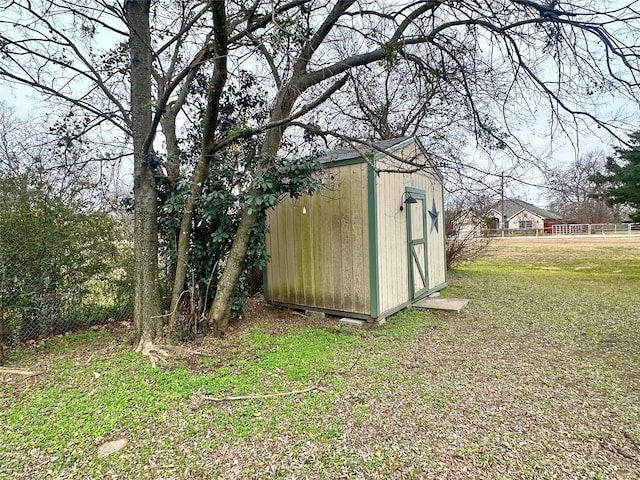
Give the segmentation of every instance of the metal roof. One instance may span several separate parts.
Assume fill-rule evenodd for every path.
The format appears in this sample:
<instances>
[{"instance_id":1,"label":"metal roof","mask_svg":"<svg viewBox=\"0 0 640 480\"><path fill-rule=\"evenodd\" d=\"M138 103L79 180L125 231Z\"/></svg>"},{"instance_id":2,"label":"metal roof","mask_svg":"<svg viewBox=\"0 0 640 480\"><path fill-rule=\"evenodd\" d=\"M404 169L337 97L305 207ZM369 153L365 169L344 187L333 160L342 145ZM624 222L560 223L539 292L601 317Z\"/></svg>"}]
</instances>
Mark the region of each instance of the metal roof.
<instances>
[{"instance_id":1,"label":"metal roof","mask_svg":"<svg viewBox=\"0 0 640 480\"><path fill-rule=\"evenodd\" d=\"M353 146L341 148L327 152L319 157L318 161L324 164L328 164L336 162L361 158L378 153L382 150L387 151L393 151L394 147L413 137L397 137L397 138L375 141L368 141L369 145L365 144L358 145L356 150Z\"/></svg>"}]
</instances>

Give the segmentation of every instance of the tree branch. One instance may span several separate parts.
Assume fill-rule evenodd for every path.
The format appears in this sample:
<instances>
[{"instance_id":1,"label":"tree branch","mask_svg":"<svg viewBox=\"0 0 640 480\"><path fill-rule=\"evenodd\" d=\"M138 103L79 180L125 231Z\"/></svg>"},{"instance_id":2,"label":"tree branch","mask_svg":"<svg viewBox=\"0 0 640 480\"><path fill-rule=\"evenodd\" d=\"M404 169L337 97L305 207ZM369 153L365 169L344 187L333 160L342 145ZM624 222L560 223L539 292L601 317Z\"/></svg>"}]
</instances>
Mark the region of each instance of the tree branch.
<instances>
[{"instance_id":1,"label":"tree branch","mask_svg":"<svg viewBox=\"0 0 640 480\"><path fill-rule=\"evenodd\" d=\"M244 138L248 138L262 132L289 124L294 120L308 113L326 101L336 92L346 84L348 77L344 76L333 84L321 95L317 99L301 108L297 111L285 118L277 121L273 121L258 127L245 129L241 131L237 131L230 133L227 137L216 142L215 148L207 153L212 156L215 152L219 151L235 141Z\"/></svg>"}]
</instances>

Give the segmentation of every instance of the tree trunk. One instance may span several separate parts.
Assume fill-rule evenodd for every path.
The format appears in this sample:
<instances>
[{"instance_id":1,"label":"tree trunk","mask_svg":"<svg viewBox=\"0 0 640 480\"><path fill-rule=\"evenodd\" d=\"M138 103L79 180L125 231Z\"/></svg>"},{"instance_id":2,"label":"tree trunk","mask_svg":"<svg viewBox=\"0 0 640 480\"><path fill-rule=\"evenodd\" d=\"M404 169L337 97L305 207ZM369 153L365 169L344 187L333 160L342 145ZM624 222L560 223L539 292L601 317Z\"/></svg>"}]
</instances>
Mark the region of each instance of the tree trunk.
<instances>
[{"instance_id":1,"label":"tree trunk","mask_svg":"<svg viewBox=\"0 0 640 480\"><path fill-rule=\"evenodd\" d=\"M150 0L128 1L126 3L127 22L130 30L129 41L131 61L131 110L134 157L134 232L135 300L134 322L137 346L136 351L148 353L154 342L161 334L162 326L161 303L158 285L158 239L156 186L153 168L150 161L150 153L145 145L152 134L151 107L151 70L152 58L149 20Z\"/></svg>"},{"instance_id":2,"label":"tree trunk","mask_svg":"<svg viewBox=\"0 0 640 480\"><path fill-rule=\"evenodd\" d=\"M259 217L259 212L255 212L249 213L248 209L245 207L229 254L226 261L225 267L217 285L216 294L212 305L208 315L208 323L210 328L219 336L223 335L227 328L231 311L234 296L238 282L244 268L246 255L251 236L251 227L255 224ZM258 194L258 192L252 192L252 194Z\"/></svg>"},{"instance_id":3,"label":"tree trunk","mask_svg":"<svg viewBox=\"0 0 640 480\"><path fill-rule=\"evenodd\" d=\"M169 332L173 331L180 298L185 288L187 267L189 262L190 242L194 212L197 201L201 195L203 188L208 176L210 162L215 152L216 144L215 136L220 108L220 101L227 78L227 58L228 54L225 4L223 0L214 0L212 4L214 28L214 67L207 93L207 106L206 113L203 123L202 144L200 156L189 195L181 219L181 225L177 243L177 257L175 275L173 282L169 322ZM196 315L201 312L191 312Z\"/></svg>"},{"instance_id":4,"label":"tree trunk","mask_svg":"<svg viewBox=\"0 0 640 480\"><path fill-rule=\"evenodd\" d=\"M160 123L166 141L167 155L166 167L170 188L172 192L176 191L179 183L181 174L180 165L180 148L178 144L176 130L176 120L177 112L173 107L169 107L161 118ZM167 234L169 238L169 242L173 245L177 256L177 247L179 230L171 229ZM166 281L168 285L172 285L175 278L176 267L174 263L168 272Z\"/></svg>"},{"instance_id":5,"label":"tree trunk","mask_svg":"<svg viewBox=\"0 0 640 480\"><path fill-rule=\"evenodd\" d=\"M194 213L196 202L202 193L203 185L206 180L208 172L210 160L210 156L201 156L198 163L189 197L187 199L181 218L181 224L176 246L177 250L176 262L172 287L172 294L168 326L169 334L173 333L176 319L177 319L179 302L185 288L187 270L189 259L191 233ZM190 312L194 315L198 312Z\"/></svg>"},{"instance_id":6,"label":"tree trunk","mask_svg":"<svg viewBox=\"0 0 640 480\"><path fill-rule=\"evenodd\" d=\"M166 163L168 179L172 189L176 189L181 177L180 160L181 151L178 143L176 131L176 119L178 112L174 106L170 106L164 113L160 121L161 128L165 137L167 152L167 159Z\"/></svg>"},{"instance_id":7,"label":"tree trunk","mask_svg":"<svg viewBox=\"0 0 640 480\"><path fill-rule=\"evenodd\" d=\"M228 257L222 274L219 280L214 300L208 315L208 325L219 336L223 335L227 328L236 289L245 264L246 254L251 237L251 228L257 221L261 212L251 211L245 207ZM291 82L279 94L270 118L270 122L276 122L287 118L290 114L294 104L302 91L297 85ZM261 159L256 169L268 169L273 158L277 155L286 126L280 126L272 129L267 132L261 151ZM249 194L250 198L259 196L262 192L254 189Z\"/></svg>"},{"instance_id":8,"label":"tree trunk","mask_svg":"<svg viewBox=\"0 0 640 480\"><path fill-rule=\"evenodd\" d=\"M178 186L181 179L181 150L178 141L176 130L177 117L186 101L189 90L194 78L194 74L190 73L187 76L176 99L168 104L160 120L160 126L165 137L167 152L166 168L171 192L177 192ZM170 269L167 274L166 284L172 286L175 282L179 249L178 248L180 229L173 229L167 233L169 240L173 246L177 261L172 264ZM169 81L166 77L162 77L158 76L159 82L163 88L167 88ZM175 311L171 310L171 314L169 317L169 332L173 332L173 323ZM158 94L158 98L162 97L163 93L161 90Z\"/></svg>"}]
</instances>

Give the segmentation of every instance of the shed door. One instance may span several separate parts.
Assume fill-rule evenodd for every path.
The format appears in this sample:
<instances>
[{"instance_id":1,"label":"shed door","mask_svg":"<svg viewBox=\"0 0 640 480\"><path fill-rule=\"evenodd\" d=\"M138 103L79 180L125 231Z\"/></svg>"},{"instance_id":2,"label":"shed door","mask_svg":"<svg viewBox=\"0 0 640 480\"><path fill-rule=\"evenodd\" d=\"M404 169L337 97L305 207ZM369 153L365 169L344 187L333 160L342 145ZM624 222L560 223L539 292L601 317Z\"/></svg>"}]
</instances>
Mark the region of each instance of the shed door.
<instances>
[{"instance_id":1,"label":"shed door","mask_svg":"<svg viewBox=\"0 0 640 480\"><path fill-rule=\"evenodd\" d=\"M408 255L409 265L409 291L412 300L416 298L428 290L427 264L426 215L427 210L426 205L426 196L423 191L407 190L407 194L416 199L416 203L406 203L407 221Z\"/></svg>"}]
</instances>

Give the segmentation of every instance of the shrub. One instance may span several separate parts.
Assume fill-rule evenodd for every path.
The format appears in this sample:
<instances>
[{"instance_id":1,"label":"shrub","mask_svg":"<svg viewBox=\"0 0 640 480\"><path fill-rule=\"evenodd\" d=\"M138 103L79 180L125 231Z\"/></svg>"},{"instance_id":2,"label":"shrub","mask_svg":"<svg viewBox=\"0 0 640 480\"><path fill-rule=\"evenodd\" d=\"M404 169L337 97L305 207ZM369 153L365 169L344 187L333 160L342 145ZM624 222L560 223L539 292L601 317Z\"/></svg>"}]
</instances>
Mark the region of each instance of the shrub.
<instances>
[{"instance_id":1,"label":"shrub","mask_svg":"<svg viewBox=\"0 0 640 480\"><path fill-rule=\"evenodd\" d=\"M126 276L126 272L117 269L123 247L118 248L118 231L116 221L106 213L91 210L86 200L87 188L81 187L74 191L59 191L36 176L27 173L0 178L0 340L5 343L15 343L26 338L41 337L86 327L111 317L126 301L109 283Z\"/></svg>"}]
</instances>

